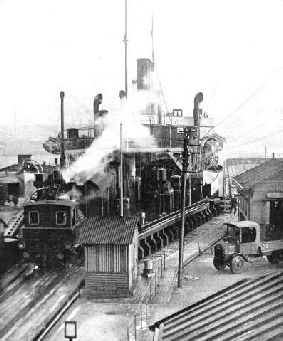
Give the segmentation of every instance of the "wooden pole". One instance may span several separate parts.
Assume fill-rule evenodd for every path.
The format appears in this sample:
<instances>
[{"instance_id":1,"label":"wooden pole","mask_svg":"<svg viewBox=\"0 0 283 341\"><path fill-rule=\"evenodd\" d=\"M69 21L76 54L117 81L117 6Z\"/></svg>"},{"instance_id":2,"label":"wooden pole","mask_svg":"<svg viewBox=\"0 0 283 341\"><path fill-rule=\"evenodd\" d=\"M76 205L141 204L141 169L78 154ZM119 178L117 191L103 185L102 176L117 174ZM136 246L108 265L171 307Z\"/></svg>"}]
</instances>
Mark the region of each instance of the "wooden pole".
<instances>
[{"instance_id":1,"label":"wooden pole","mask_svg":"<svg viewBox=\"0 0 283 341\"><path fill-rule=\"evenodd\" d=\"M187 175L188 157L188 137L186 131L185 133L184 141L183 154L183 166L182 177L181 190L182 194L181 211L181 225L179 231L179 257L178 278L178 287L182 287L182 278L183 264L184 242L184 233L185 217L185 213L186 191L186 179Z\"/></svg>"},{"instance_id":2,"label":"wooden pole","mask_svg":"<svg viewBox=\"0 0 283 341\"><path fill-rule=\"evenodd\" d=\"M122 123L120 123L120 216L123 217L123 213L124 209L123 208L123 146L122 129Z\"/></svg>"},{"instance_id":3,"label":"wooden pole","mask_svg":"<svg viewBox=\"0 0 283 341\"><path fill-rule=\"evenodd\" d=\"M61 147L60 164L60 169L65 168L66 158L65 154L64 137L64 98L65 94L62 90L60 93L61 105Z\"/></svg>"}]
</instances>

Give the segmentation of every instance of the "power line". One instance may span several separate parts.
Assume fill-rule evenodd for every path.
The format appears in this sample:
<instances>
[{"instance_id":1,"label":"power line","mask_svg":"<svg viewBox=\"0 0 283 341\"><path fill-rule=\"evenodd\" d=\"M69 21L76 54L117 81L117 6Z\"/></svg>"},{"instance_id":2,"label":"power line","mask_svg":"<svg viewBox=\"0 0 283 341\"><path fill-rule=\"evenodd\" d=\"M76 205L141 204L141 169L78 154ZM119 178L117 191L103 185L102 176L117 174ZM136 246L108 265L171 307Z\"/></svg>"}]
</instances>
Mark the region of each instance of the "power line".
<instances>
[{"instance_id":1,"label":"power line","mask_svg":"<svg viewBox=\"0 0 283 341\"><path fill-rule=\"evenodd\" d=\"M208 102L204 111L206 111L207 113L210 104L213 98L215 93L218 86L218 84L217 82L213 89L212 93Z\"/></svg>"},{"instance_id":2,"label":"power line","mask_svg":"<svg viewBox=\"0 0 283 341\"><path fill-rule=\"evenodd\" d=\"M252 143L259 142L265 139L267 138L265 137L272 137L276 135L277 135L283 131L283 129L280 129L280 130L276 132L271 135L272 134L265 135L261 137L257 138L247 142L245 142L239 145L228 147L227 148L227 149L231 149L240 147L244 145L246 145Z\"/></svg>"},{"instance_id":3,"label":"power line","mask_svg":"<svg viewBox=\"0 0 283 341\"><path fill-rule=\"evenodd\" d=\"M233 115L239 110L255 96L261 89L267 85L270 80L271 79L278 73L283 69L283 67L281 67L277 70L263 83L248 97L235 109L221 121L215 126L208 131L204 136L208 135L210 131L214 129L220 125L229 118Z\"/></svg>"},{"instance_id":4,"label":"power line","mask_svg":"<svg viewBox=\"0 0 283 341\"><path fill-rule=\"evenodd\" d=\"M166 108L166 113L169 113L168 107L166 102L164 94L163 89L159 76L157 69L156 67L155 69L156 73L160 88L164 104Z\"/></svg>"},{"instance_id":5,"label":"power line","mask_svg":"<svg viewBox=\"0 0 283 341\"><path fill-rule=\"evenodd\" d=\"M265 123L270 121L270 118L268 119L259 125L252 129L239 136L235 138L231 141L228 141L228 143L234 143L232 142L236 141L246 135L256 130L264 125ZM275 116L274 114L273 117L271 119Z\"/></svg>"}]
</instances>

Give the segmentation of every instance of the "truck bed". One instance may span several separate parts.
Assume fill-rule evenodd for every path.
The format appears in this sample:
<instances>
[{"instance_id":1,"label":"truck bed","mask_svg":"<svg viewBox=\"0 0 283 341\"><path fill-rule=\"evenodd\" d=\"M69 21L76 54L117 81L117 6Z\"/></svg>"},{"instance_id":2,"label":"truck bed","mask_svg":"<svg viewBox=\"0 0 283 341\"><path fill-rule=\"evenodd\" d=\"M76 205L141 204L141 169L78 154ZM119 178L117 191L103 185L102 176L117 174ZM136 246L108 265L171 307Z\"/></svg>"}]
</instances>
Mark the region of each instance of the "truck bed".
<instances>
[{"instance_id":1,"label":"truck bed","mask_svg":"<svg viewBox=\"0 0 283 341\"><path fill-rule=\"evenodd\" d=\"M281 240L277 240L263 241L261 244L261 249L263 254L265 254L269 253L273 251L279 250L283 250L283 239L279 239Z\"/></svg>"}]
</instances>

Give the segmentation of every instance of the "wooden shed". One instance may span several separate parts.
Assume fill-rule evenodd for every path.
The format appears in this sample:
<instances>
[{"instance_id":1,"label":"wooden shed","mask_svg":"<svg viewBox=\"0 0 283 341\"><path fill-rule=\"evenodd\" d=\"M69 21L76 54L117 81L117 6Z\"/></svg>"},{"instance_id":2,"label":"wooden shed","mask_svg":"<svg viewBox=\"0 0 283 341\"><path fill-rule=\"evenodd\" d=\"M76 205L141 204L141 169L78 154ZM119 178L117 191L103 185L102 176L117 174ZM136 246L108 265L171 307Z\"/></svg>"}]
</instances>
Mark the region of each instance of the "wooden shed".
<instances>
[{"instance_id":1,"label":"wooden shed","mask_svg":"<svg viewBox=\"0 0 283 341\"><path fill-rule=\"evenodd\" d=\"M97 216L88 218L84 223L78 243L85 247L85 268L86 274L85 279L87 296L94 298L103 298L126 297L131 295L132 291L133 281L137 275L138 239L138 232L137 227L138 221L138 217L101 217Z\"/></svg>"},{"instance_id":2,"label":"wooden shed","mask_svg":"<svg viewBox=\"0 0 283 341\"><path fill-rule=\"evenodd\" d=\"M283 161L276 159L271 159L271 160L247 171L235 177L233 182L236 184L239 194L239 216L240 220L251 220L260 224L263 231L264 227L275 229L283 236Z\"/></svg>"}]
</instances>

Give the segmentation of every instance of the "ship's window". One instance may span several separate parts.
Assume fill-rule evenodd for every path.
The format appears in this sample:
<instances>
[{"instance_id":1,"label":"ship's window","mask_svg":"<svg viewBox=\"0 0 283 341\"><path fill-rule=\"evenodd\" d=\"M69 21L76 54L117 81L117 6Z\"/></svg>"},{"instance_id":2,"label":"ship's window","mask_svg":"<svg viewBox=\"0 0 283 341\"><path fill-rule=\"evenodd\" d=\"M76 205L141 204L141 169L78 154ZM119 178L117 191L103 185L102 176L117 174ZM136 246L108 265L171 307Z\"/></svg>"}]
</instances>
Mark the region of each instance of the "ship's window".
<instances>
[{"instance_id":1,"label":"ship's window","mask_svg":"<svg viewBox=\"0 0 283 341\"><path fill-rule=\"evenodd\" d=\"M77 212L75 208L72 210L72 226L75 226L76 224L76 220Z\"/></svg>"},{"instance_id":2,"label":"ship's window","mask_svg":"<svg viewBox=\"0 0 283 341\"><path fill-rule=\"evenodd\" d=\"M37 211L30 211L29 214L29 224L32 225L39 225L39 212Z\"/></svg>"},{"instance_id":3,"label":"ship's window","mask_svg":"<svg viewBox=\"0 0 283 341\"><path fill-rule=\"evenodd\" d=\"M66 225L67 220L66 213L65 211L57 211L56 214L56 225Z\"/></svg>"}]
</instances>

